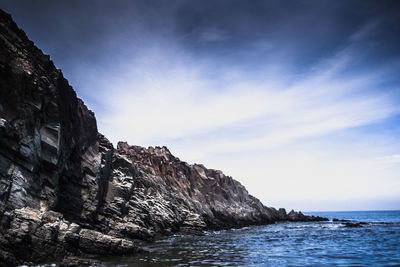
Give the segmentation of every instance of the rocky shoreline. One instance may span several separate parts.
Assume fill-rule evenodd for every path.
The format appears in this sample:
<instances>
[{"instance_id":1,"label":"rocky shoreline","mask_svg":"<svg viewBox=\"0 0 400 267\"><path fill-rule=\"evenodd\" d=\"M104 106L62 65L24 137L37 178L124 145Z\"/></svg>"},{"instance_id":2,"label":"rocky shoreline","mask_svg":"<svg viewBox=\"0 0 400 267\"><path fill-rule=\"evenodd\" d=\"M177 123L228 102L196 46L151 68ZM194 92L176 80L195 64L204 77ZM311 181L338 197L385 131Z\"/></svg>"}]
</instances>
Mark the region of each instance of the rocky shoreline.
<instances>
[{"instance_id":1,"label":"rocky shoreline","mask_svg":"<svg viewBox=\"0 0 400 267\"><path fill-rule=\"evenodd\" d=\"M94 113L88 109L47 55L43 54L13 21L10 15L0 10L0 266L14 266L20 264L30 264L72 257L85 257L93 255L116 255L131 254L140 251L142 242L173 233L197 233L207 230L214 230L272 223L280 221L322 221L326 218L305 216L300 212L278 210L265 206L248 192L240 183L218 170L208 169L199 164L189 164L172 155L166 147L148 147L131 146L124 142L119 142L116 148L98 131Z\"/></svg>"}]
</instances>

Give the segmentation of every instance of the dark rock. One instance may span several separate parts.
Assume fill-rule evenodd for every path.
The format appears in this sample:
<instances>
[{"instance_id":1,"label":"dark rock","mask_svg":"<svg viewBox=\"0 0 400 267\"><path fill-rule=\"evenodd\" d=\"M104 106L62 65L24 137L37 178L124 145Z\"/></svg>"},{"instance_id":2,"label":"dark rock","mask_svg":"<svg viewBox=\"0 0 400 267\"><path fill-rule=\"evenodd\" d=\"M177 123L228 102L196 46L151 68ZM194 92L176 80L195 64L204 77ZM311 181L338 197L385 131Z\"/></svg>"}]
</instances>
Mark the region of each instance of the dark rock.
<instances>
[{"instance_id":1,"label":"dark rock","mask_svg":"<svg viewBox=\"0 0 400 267\"><path fill-rule=\"evenodd\" d=\"M190 165L173 156L166 147L144 148L120 142L116 148L102 135L98 133L95 116L77 96L60 71L56 69L51 60L38 49L15 24L9 15L0 10L0 263L7 266L66 258L63 265L72 266L90 265L94 262L80 259L94 255L115 255L130 254L140 251L142 240L150 240L158 236L178 232L199 234L205 230L231 228L272 223L278 221L319 221L325 218L305 216L300 212L278 210L264 206L259 200L249 194L241 184L218 170L208 169L199 164Z\"/></svg>"},{"instance_id":2,"label":"dark rock","mask_svg":"<svg viewBox=\"0 0 400 267\"><path fill-rule=\"evenodd\" d=\"M61 267L72 267L89 266L93 266L91 267L98 266L105 266L100 261L92 259L82 258L75 257L71 256L67 257L65 257L59 265Z\"/></svg>"},{"instance_id":3,"label":"dark rock","mask_svg":"<svg viewBox=\"0 0 400 267\"><path fill-rule=\"evenodd\" d=\"M363 227L363 225L367 224L363 222L352 223L348 222L344 224L345 227L352 228L359 228Z\"/></svg>"},{"instance_id":4,"label":"dark rock","mask_svg":"<svg viewBox=\"0 0 400 267\"><path fill-rule=\"evenodd\" d=\"M335 218L331 221L336 222L351 222L351 220L339 219Z\"/></svg>"},{"instance_id":5,"label":"dark rock","mask_svg":"<svg viewBox=\"0 0 400 267\"><path fill-rule=\"evenodd\" d=\"M287 216L289 221L299 221L303 222L316 221L329 221L329 219L327 218L322 217L318 216L306 216L301 212L296 212L293 210L291 210L288 214Z\"/></svg>"}]
</instances>

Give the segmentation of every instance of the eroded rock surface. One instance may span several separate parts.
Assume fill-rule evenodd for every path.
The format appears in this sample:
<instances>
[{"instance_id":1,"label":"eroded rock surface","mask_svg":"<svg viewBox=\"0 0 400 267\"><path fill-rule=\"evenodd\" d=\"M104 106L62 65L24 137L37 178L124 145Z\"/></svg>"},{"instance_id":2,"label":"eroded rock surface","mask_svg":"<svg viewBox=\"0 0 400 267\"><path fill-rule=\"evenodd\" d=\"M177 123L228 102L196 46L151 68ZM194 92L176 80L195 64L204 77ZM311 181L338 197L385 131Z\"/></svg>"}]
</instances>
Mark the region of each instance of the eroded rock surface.
<instances>
[{"instance_id":1,"label":"eroded rock surface","mask_svg":"<svg viewBox=\"0 0 400 267\"><path fill-rule=\"evenodd\" d=\"M199 164L190 165L173 156L166 147L144 148L120 142L116 148L102 135L98 133L95 116L77 96L60 71L56 69L49 57L43 54L12 21L11 16L0 10L0 265L13 265L79 256L134 253L140 249L141 241L176 232L195 233L210 229L218 229L272 223L278 221L294 221L323 220L318 217L308 217L293 211L288 214L283 209L277 210L265 206L257 199L249 194L241 184L217 170L210 170Z\"/></svg>"}]
</instances>

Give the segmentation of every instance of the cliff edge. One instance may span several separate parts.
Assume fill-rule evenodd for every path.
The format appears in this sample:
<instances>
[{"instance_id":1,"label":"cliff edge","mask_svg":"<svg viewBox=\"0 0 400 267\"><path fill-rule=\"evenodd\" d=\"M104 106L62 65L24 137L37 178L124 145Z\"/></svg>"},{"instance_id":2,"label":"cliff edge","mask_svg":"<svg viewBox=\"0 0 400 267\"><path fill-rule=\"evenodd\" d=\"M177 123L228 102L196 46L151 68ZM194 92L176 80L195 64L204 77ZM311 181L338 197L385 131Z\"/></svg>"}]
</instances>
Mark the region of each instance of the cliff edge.
<instances>
[{"instance_id":1,"label":"cliff edge","mask_svg":"<svg viewBox=\"0 0 400 267\"><path fill-rule=\"evenodd\" d=\"M166 147L145 148L120 142L116 148L102 135L98 133L94 113L88 109L47 55L43 54L14 23L10 15L0 10L0 266L12 266L60 259L67 256L77 256L136 253L140 248L141 242L163 235L177 232L196 233L206 230L265 224L281 221L295 221L324 220L319 217L309 217L297 212L286 213L284 209L278 210L264 206L259 200L249 194L241 184L220 171L208 169L202 165L186 163L173 156Z\"/></svg>"}]
</instances>

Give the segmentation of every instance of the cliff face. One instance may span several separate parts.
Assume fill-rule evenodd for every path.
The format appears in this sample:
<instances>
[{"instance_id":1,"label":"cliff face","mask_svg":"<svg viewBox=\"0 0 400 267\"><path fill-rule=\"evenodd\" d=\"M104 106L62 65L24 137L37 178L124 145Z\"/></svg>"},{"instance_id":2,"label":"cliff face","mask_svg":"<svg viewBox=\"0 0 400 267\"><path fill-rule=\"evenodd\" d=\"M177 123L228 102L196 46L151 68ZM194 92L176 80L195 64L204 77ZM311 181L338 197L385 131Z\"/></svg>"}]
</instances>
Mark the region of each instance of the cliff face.
<instances>
[{"instance_id":1,"label":"cliff face","mask_svg":"<svg viewBox=\"0 0 400 267\"><path fill-rule=\"evenodd\" d=\"M38 49L15 24L9 15L0 10L0 266L29 262L38 262L72 255L119 254L132 253L139 250L141 240L148 240L158 235L176 232L196 233L203 230L216 229L271 223L276 221L321 220L322 218L308 217L296 212L287 213L282 209L278 211L264 206L259 200L250 195L240 183L225 175L220 171L207 169L199 164L190 165L173 156L166 147L144 148L120 142L116 149L105 137L98 133L94 115L77 96L60 71L56 69L51 60Z\"/></svg>"}]
</instances>

